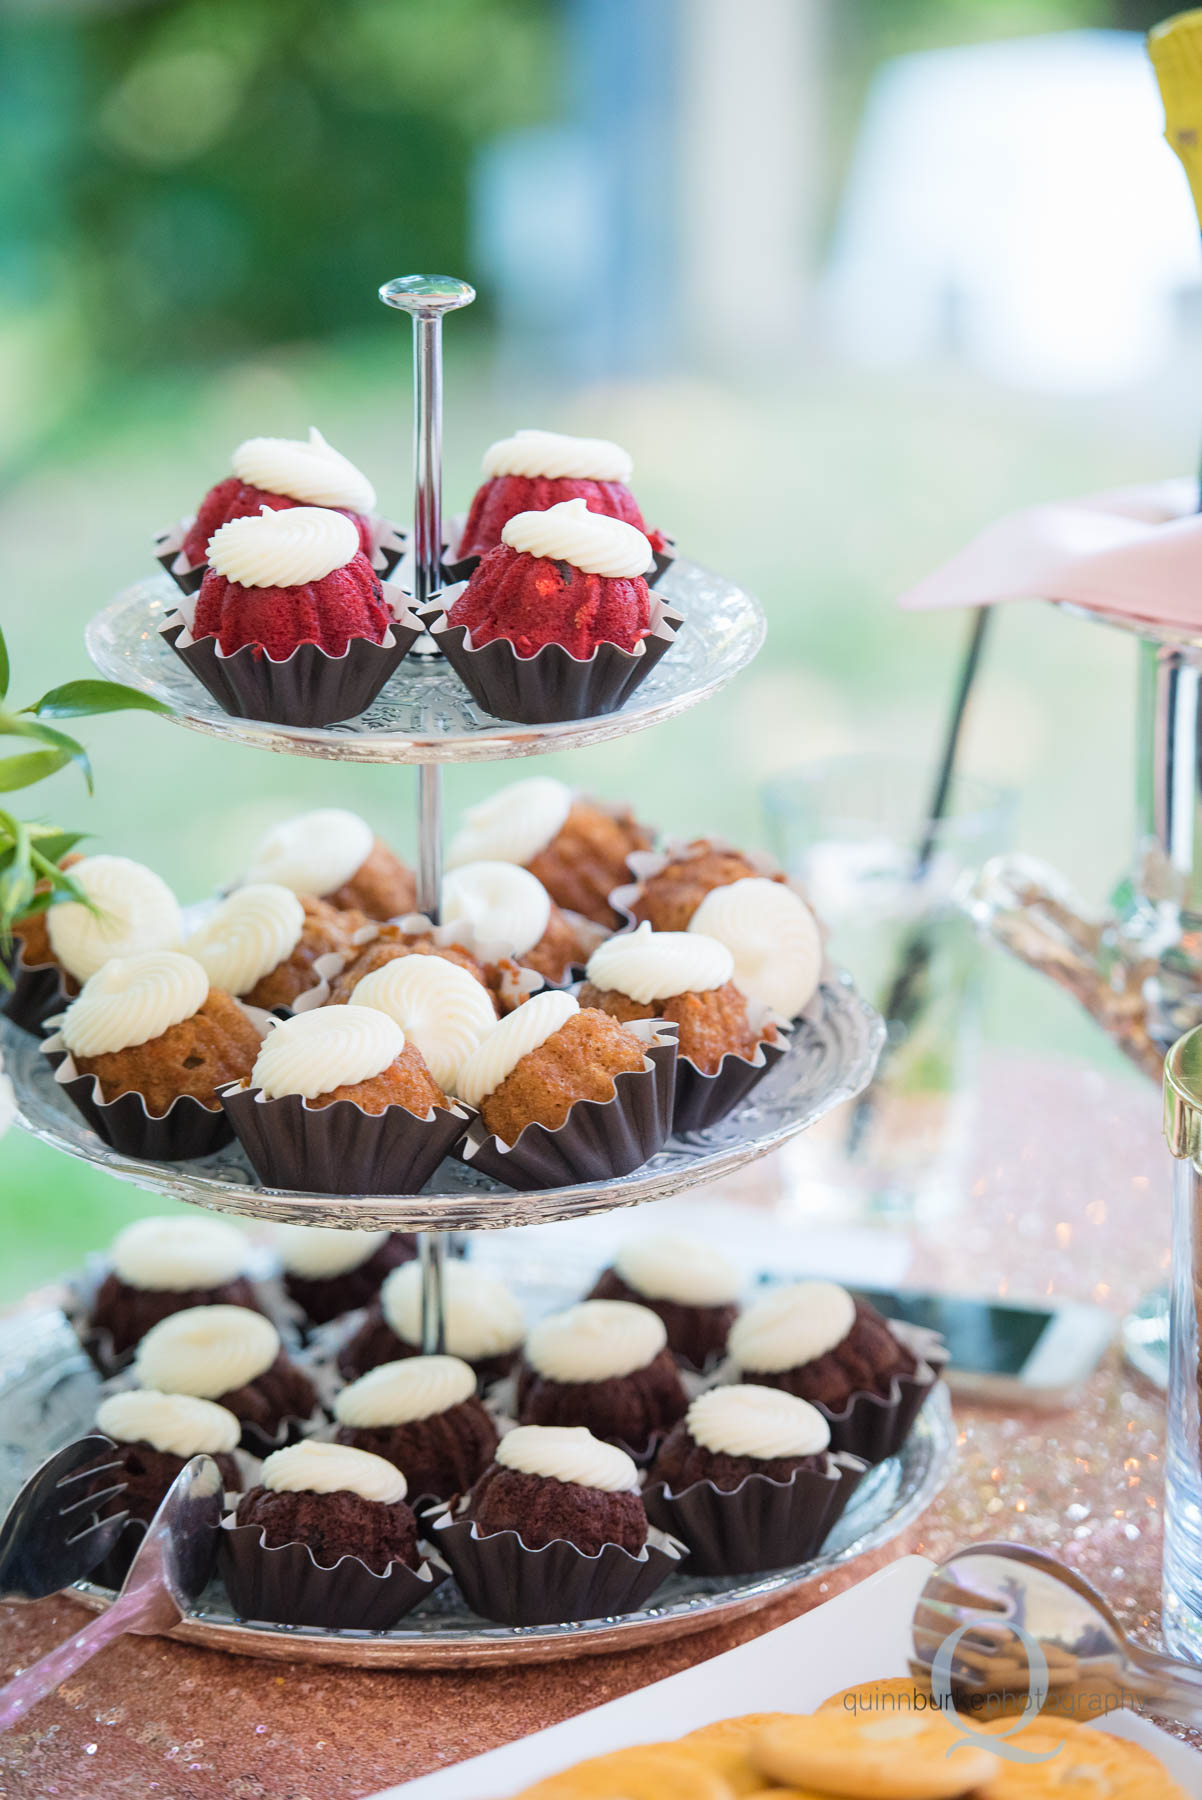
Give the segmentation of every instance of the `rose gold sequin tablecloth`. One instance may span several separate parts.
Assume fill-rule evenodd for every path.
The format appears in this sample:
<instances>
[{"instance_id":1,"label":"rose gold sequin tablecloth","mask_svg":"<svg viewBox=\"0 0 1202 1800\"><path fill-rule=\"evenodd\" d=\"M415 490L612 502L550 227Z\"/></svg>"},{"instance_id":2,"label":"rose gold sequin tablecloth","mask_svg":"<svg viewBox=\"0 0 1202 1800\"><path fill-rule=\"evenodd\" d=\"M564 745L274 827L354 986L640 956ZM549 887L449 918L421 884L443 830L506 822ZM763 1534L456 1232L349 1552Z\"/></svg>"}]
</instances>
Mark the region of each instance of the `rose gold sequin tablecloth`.
<instances>
[{"instance_id":1,"label":"rose gold sequin tablecloth","mask_svg":"<svg viewBox=\"0 0 1202 1800\"><path fill-rule=\"evenodd\" d=\"M19 1800L216 1800L350 1800L548 1724L669 1674L782 1622L801 1608L787 1601L738 1624L627 1655L477 1674L360 1672L238 1659L157 1639L126 1638L83 1669L0 1742L0 1795ZM1159 1098L1152 1086L1111 1079L1077 1067L1029 1060L987 1063L979 1155L965 1212L918 1245L912 1283L1095 1300L1119 1312L1168 1270L1170 1161L1159 1135ZM1164 1407L1160 1396L1112 1354L1069 1411L1008 1416L1001 1410L961 1405L959 1463L942 1498L906 1538L827 1590L833 1592L905 1549L939 1557L966 1540L1005 1536L1058 1550L1104 1590L1128 1626L1154 1632L1158 1608ZM86 1621L84 1611L57 1598L30 1607L0 1606L0 1676L6 1679ZM775 1178L770 1162L738 1189L752 1206L770 1202Z\"/></svg>"}]
</instances>

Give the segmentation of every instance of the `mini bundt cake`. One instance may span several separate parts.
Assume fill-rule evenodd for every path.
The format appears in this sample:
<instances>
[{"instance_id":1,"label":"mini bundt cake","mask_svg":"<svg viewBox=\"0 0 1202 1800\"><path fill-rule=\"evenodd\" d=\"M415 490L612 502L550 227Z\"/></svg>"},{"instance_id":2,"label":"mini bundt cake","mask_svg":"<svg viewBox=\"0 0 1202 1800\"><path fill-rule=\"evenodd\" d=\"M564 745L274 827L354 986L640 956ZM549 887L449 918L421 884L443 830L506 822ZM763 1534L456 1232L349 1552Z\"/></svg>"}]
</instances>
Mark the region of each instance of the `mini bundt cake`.
<instances>
[{"instance_id":1,"label":"mini bundt cake","mask_svg":"<svg viewBox=\"0 0 1202 1800\"><path fill-rule=\"evenodd\" d=\"M508 1373L526 1332L521 1305L501 1281L469 1263L451 1259L444 1270L445 1352L471 1365L481 1383L499 1379ZM344 1344L337 1363L345 1380L352 1381L380 1365L420 1355L422 1332L422 1273L417 1263L409 1263L389 1275L361 1327Z\"/></svg>"},{"instance_id":2,"label":"mini bundt cake","mask_svg":"<svg viewBox=\"0 0 1202 1800\"><path fill-rule=\"evenodd\" d=\"M208 566L197 597L191 628L193 639L214 638L227 657L246 647L282 663L302 644L313 644L330 657L343 657L353 639L381 644L393 619L378 577L358 545L356 529L346 517L325 508L299 507L279 513L265 509L256 517L239 518L220 528L208 544Z\"/></svg>"},{"instance_id":3,"label":"mini bundt cake","mask_svg":"<svg viewBox=\"0 0 1202 1800\"><path fill-rule=\"evenodd\" d=\"M774 1040L778 1033L769 1020L756 1027L751 1026L746 999L732 981L733 958L723 945L697 932L654 932L645 922L631 932L611 938L594 950L579 997L581 1007L593 1007L622 1022L660 1017L677 1023L679 1052L705 1074L716 1074L724 1056L731 1053L749 1060L762 1040Z\"/></svg>"},{"instance_id":4,"label":"mini bundt cake","mask_svg":"<svg viewBox=\"0 0 1202 1800\"><path fill-rule=\"evenodd\" d=\"M62 971L64 989L71 996L110 959L146 951L179 948L185 930L179 904L165 882L148 867L121 856L101 855L65 859L63 864L87 901L60 900L41 913L16 922L13 933L24 941L23 960L29 964L56 963Z\"/></svg>"},{"instance_id":5,"label":"mini bundt cake","mask_svg":"<svg viewBox=\"0 0 1202 1800\"><path fill-rule=\"evenodd\" d=\"M486 953L502 954L553 984L566 980L574 964L585 962L599 932L586 921L574 921L555 904L535 876L520 866L503 860L465 863L447 872L442 885L441 917L445 926L470 925L475 943Z\"/></svg>"},{"instance_id":6,"label":"mini bundt cake","mask_svg":"<svg viewBox=\"0 0 1202 1800\"><path fill-rule=\"evenodd\" d=\"M416 1240L413 1234L289 1225L278 1227L274 1241L281 1262L285 1291L310 1324L322 1324L371 1303L390 1271L417 1256Z\"/></svg>"},{"instance_id":7,"label":"mini bundt cake","mask_svg":"<svg viewBox=\"0 0 1202 1800\"><path fill-rule=\"evenodd\" d=\"M276 1438L286 1426L309 1419L317 1407L317 1391L308 1374L284 1353L276 1327L265 1316L240 1307L215 1304L172 1314L150 1330L138 1345L133 1374L140 1386L171 1394L186 1394L217 1402L264 1439Z\"/></svg>"},{"instance_id":8,"label":"mini bundt cake","mask_svg":"<svg viewBox=\"0 0 1202 1800\"><path fill-rule=\"evenodd\" d=\"M650 1309L664 1322L669 1349L693 1369L701 1372L724 1356L729 1332L737 1316L741 1282L739 1270L709 1242L681 1234L656 1234L626 1240L619 1248L610 1267L603 1270L587 1298L627 1301Z\"/></svg>"},{"instance_id":9,"label":"mini bundt cake","mask_svg":"<svg viewBox=\"0 0 1202 1800\"><path fill-rule=\"evenodd\" d=\"M581 1009L573 997L561 991L551 991L536 995L502 1021L463 1063L456 1083L460 1098L479 1108L485 1126L506 1144L513 1144L529 1123L557 1131L578 1100L608 1101L614 1097L616 1075L645 1068L645 1047L639 1039L598 1009Z\"/></svg>"},{"instance_id":10,"label":"mini bundt cake","mask_svg":"<svg viewBox=\"0 0 1202 1800\"><path fill-rule=\"evenodd\" d=\"M693 1400L685 1416L662 1443L649 1476L650 1482L663 1482L675 1495L704 1480L722 1490L733 1491L753 1473L784 1483L800 1470L822 1471L827 1467L830 1430L825 1418L811 1404L777 1388L750 1384L713 1386Z\"/></svg>"},{"instance_id":11,"label":"mini bundt cake","mask_svg":"<svg viewBox=\"0 0 1202 1800\"><path fill-rule=\"evenodd\" d=\"M250 1004L268 1011L286 1009L320 982L313 965L323 955L348 953L357 928L366 923L363 915L342 911L313 896L299 897L281 884L254 883L233 891L187 941L187 951L203 964L213 984Z\"/></svg>"},{"instance_id":12,"label":"mini bundt cake","mask_svg":"<svg viewBox=\"0 0 1202 1800\"><path fill-rule=\"evenodd\" d=\"M207 492L183 541L182 553L191 567L204 562L210 540L221 527L232 520L260 515L264 508L274 511L317 506L343 512L355 527L359 550L370 557L372 546L371 514L377 502L373 487L357 468L326 443L316 428L311 428L308 441L267 438L248 439L235 450L231 463L233 473Z\"/></svg>"},{"instance_id":13,"label":"mini bundt cake","mask_svg":"<svg viewBox=\"0 0 1202 1800\"><path fill-rule=\"evenodd\" d=\"M716 845L708 839L696 839L675 852L659 871L639 883L637 892L629 906L636 921L647 921L655 931L687 931L696 910L711 891L744 878L759 877L761 873L747 857L738 851ZM783 883L784 875L777 875L770 879Z\"/></svg>"},{"instance_id":14,"label":"mini bundt cake","mask_svg":"<svg viewBox=\"0 0 1202 1800\"><path fill-rule=\"evenodd\" d=\"M495 986L489 979L489 968L461 946L453 944L438 944L428 935L404 931L400 925L394 922L382 926L376 937L353 952L331 984L330 1004L347 1004L360 983L392 962L413 955L439 957L462 969L489 992L495 1013L499 1010Z\"/></svg>"},{"instance_id":15,"label":"mini bundt cake","mask_svg":"<svg viewBox=\"0 0 1202 1800\"><path fill-rule=\"evenodd\" d=\"M398 1024L386 1014L369 1007L324 1007L299 1014L276 1025L265 1038L245 1084L267 1101L298 1095L312 1112L340 1101L350 1101L367 1114L383 1114L389 1107L398 1106L424 1120L434 1107L447 1108L451 1104L432 1076L417 1045L408 1041Z\"/></svg>"},{"instance_id":16,"label":"mini bundt cake","mask_svg":"<svg viewBox=\"0 0 1202 1800\"><path fill-rule=\"evenodd\" d=\"M687 930L705 934L723 944L733 956L733 983L750 1000L769 1007L783 1020L793 1020L813 996L821 980L824 958L823 936L816 917L797 891L773 877L745 877L711 889L695 910Z\"/></svg>"},{"instance_id":17,"label":"mini bundt cake","mask_svg":"<svg viewBox=\"0 0 1202 1800\"><path fill-rule=\"evenodd\" d=\"M497 1014L492 996L469 971L440 956L406 956L395 958L361 980L352 991L350 1005L378 1009L395 1021L410 1042L420 1051L439 1086L451 1090L462 1062L496 1026Z\"/></svg>"},{"instance_id":18,"label":"mini bundt cake","mask_svg":"<svg viewBox=\"0 0 1202 1800\"><path fill-rule=\"evenodd\" d=\"M465 587L448 609L449 626L466 628L476 649L498 638L509 640L519 658L529 658L548 645L558 644L579 660L587 660L601 644L609 644L631 653L651 630L651 604L645 577L653 561L649 540L634 527L589 511L580 498L540 512L521 512L505 524L502 543L483 556Z\"/></svg>"},{"instance_id":19,"label":"mini bundt cake","mask_svg":"<svg viewBox=\"0 0 1202 1800\"><path fill-rule=\"evenodd\" d=\"M199 1306L222 1304L262 1310L255 1289L245 1273L250 1250L249 1240L236 1227L216 1218L167 1216L136 1219L116 1235L109 1252L109 1269L97 1288L88 1311L89 1328L107 1335L116 1356L134 1348L148 1330L170 1315Z\"/></svg>"},{"instance_id":20,"label":"mini bundt cake","mask_svg":"<svg viewBox=\"0 0 1202 1800\"><path fill-rule=\"evenodd\" d=\"M498 1445L498 1429L476 1394L476 1372L459 1357L444 1355L416 1356L378 1366L336 1394L334 1405L338 1441L383 1457L405 1472L411 1496L447 1500L467 1490L489 1464Z\"/></svg>"},{"instance_id":21,"label":"mini bundt cake","mask_svg":"<svg viewBox=\"0 0 1202 1800\"><path fill-rule=\"evenodd\" d=\"M608 808L575 794L566 784L550 777L535 777L511 783L468 811L448 847L447 866L452 869L468 863L501 861L520 865L537 878L558 907L611 929L621 921L607 900L610 892L627 879L627 857L632 851L651 847L654 833L637 822L629 808Z\"/></svg>"},{"instance_id":22,"label":"mini bundt cake","mask_svg":"<svg viewBox=\"0 0 1202 1800\"><path fill-rule=\"evenodd\" d=\"M915 1374L918 1362L874 1307L832 1282L810 1280L773 1289L744 1312L730 1331L729 1350L732 1363L755 1384L782 1389L838 1415L858 1392L889 1396L896 1377Z\"/></svg>"},{"instance_id":23,"label":"mini bundt cake","mask_svg":"<svg viewBox=\"0 0 1202 1800\"><path fill-rule=\"evenodd\" d=\"M115 1441L117 1452L104 1454L99 1460L120 1465L102 1477L105 1487L121 1480L125 1488L102 1511L106 1513L126 1511L131 1519L149 1524L175 1478L192 1457L205 1453L216 1461L226 1491L240 1491L243 1478L234 1454L240 1441L240 1421L227 1409L202 1398L135 1388L114 1393L101 1402L96 1415L96 1430Z\"/></svg>"},{"instance_id":24,"label":"mini bundt cake","mask_svg":"<svg viewBox=\"0 0 1202 1800\"><path fill-rule=\"evenodd\" d=\"M259 1483L240 1497L234 1523L259 1529L265 1547L305 1543L318 1565L331 1567L344 1557L356 1557L378 1576L398 1561L416 1569L421 1561L416 1517L405 1499L408 1491L405 1475L384 1459L340 1444L308 1439L271 1454L263 1461Z\"/></svg>"},{"instance_id":25,"label":"mini bundt cake","mask_svg":"<svg viewBox=\"0 0 1202 1800\"><path fill-rule=\"evenodd\" d=\"M482 460L483 481L473 498L457 554L462 557L483 555L501 542L504 527L514 515L528 511L540 512L565 501L581 499L592 512L627 522L649 538L656 549L663 548L662 534L648 531L636 500L628 485L633 469L632 458L619 446L605 440L572 437L541 430L520 430L512 437L490 445Z\"/></svg>"},{"instance_id":26,"label":"mini bundt cake","mask_svg":"<svg viewBox=\"0 0 1202 1800\"><path fill-rule=\"evenodd\" d=\"M585 1426L599 1438L620 1442L638 1456L682 1417L688 1404L662 1319L647 1307L622 1301L589 1300L537 1322L527 1338L518 1380L517 1411L522 1424Z\"/></svg>"},{"instance_id":27,"label":"mini bundt cake","mask_svg":"<svg viewBox=\"0 0 1202 1800\"><path fill-rule=\"evenodd\" d=\"M598 1441L586 1428L520 1426L502 1437L494 1461L472 1488L465 1511L481 1538L505 1531L515 1532L528 1550L536 1550L563 1539L587 1556L595 1556L607 1545L616 1545L637 1556L647 1541L648 1522L638 1487L638 1472L631 1458L616 1446Z\"/></svg>"},{"instance_id":28,"label":"mini bundt cake","mask_svg":"<svg viewBox=\"0 0 1202 1800\"><path fill-rule=\"evenodd\" d=\"M337 909L381 922L415 910L417 885L413 873L357 814L341 809L322 809L287 819L271 829L261 841L245 875L246 882L279 883L300 896L316 896Z\"/></svg>"}]
</instances>

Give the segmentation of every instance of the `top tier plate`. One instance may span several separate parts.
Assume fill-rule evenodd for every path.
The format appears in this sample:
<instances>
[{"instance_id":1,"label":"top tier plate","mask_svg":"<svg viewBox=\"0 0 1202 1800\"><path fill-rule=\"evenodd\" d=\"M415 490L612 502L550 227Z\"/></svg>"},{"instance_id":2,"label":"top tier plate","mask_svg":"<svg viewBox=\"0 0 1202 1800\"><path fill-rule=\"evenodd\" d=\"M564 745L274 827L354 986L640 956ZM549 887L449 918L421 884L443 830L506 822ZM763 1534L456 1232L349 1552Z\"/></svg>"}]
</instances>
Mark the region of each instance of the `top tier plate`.
<instances>
[{"instance_id":1,"label":"top tier plate","mask_svg":"<svg viewBox=\"0 0 1202 1800\"><path fill-rule=\"evenodd\" d=\"M280 753L336 760L387 763L491 761L579 747L624 736L673 717L714 694L751 661L763 643L766 620L752 595L700 566L679 558L663 577L656 591L686 616L676 642L623 708L612 714L540 727L501 722L477 707L453 670L443 660L408 657L373 705L358 718L327 728L294 728L232 717L222 710L159 635L158 625L180 600L175 585L165 573L126 590L90 622L86 635L88 653L103 675L141 689L170 706L175 722L205 733Z\"/></svg>"}]
</instances>

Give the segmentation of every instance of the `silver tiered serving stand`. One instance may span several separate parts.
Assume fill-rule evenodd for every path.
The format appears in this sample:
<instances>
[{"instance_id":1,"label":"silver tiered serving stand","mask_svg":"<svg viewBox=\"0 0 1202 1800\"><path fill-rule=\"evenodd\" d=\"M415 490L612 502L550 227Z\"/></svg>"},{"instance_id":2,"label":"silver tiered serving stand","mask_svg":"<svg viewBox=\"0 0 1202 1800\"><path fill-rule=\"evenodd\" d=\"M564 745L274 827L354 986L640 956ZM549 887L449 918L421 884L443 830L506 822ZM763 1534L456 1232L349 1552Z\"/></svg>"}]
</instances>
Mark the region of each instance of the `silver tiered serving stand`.
<instances>
[{"instance_id":1,"label":"silver tiered serving stand","mask_svg":"<svg viewBox=\"0 0 1202 1800\"><path fill-rule=\"evenodd\" d=\"M718 1178L764 1155L867 1086L876 1065L885 1027L842 971L828 967L787 1054L741 1107L714 1129L675 1137L649 1164L621 1179L520 1194L450 1159L420 1193L382 1197L321 1195L262 1187L236 1145L200 1162L163 1164L128 1158L104 1147L65 1100L35 1042L2 1021L0 1043L18 1096L21 1124L41 1140L152 1192L260 1220L418 1232L423 1275L422 1340L428 1353L444 1345L443 1272L449 1234L566 1220L665 1197ZM355 720L324 729L293 729L230 716L221 710L174 655L156 628L175 598L168 576L138 584L93 619L86 638L97 667L166 701L177 724L276 752L337 760L418 765L417 907L437 922L442 868L441 768L451 762L507 759L600 742L646 728L707 699L750 662L764 641L764 615L749 593L679 558L661 580L661 591L686 617L677 642L621 711L544 728L506 724L481 711L431 644L410 654L375 704ZM236 1620L221 1589L206 1595L175 1635L257 1655L362 1663L430 1666L586 1654L704 1628L718 1616L746 1612L897 1536L939 1490L952 1454L951 1415L941 1392L924 1409L901 1456L880 1467L862 1485L820 1557L766 1577L672 1577L645 1610L615 1619L526 1630L492 1626L474 1617L445 1589L387 1633L303 1631ZM441 467L442 315L471 303L474 290L451 277L410 276L381 287L382 301L411 315L414 327L415 475L414 600L421 604L442 586ZM96 1381L59 1312L0 1340L0 1386L8 1417L28 1403L44 1455L49 1431L62 1441L91 1426ZM528 1252L510 1251L513 1279L535 1310L566 1304L582 1290L560 1266L541 1272ZM95 1607L109 1603L107 1591L81 1584L80 1596Z\"/></svg>"}]
</instances>

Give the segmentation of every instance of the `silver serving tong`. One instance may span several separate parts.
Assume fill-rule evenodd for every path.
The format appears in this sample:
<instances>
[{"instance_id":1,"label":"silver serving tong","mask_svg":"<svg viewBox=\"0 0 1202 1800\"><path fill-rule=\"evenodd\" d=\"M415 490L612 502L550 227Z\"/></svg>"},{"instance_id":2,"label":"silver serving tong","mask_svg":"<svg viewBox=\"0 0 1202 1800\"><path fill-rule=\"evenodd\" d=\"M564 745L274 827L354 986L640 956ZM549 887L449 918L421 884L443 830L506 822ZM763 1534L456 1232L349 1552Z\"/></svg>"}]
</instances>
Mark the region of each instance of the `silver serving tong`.
<instances>
[{"instance_id":1,"label":"silver serving tong","mask_svg":"<svg viewBox=\"0 0 1202 1800\"><path fill-rule=\"evenodd\" d=\"M166 1632L174 1626L205 1586L214 1564L223 1497L221 1474L214 1460L202 1454L190 1460L179 1473L154 1516L135 1555L124 1584L111 1606L70 1638L23 1671L0 1690L0 1733L17 1723L36 1702L58 1686L100 1650L126 1632L149 1634Z\"/></svg>"},{"instance_id":2,"label":"silver serving tong","mask_svg":"<svg viewBox=\"0 0 1202 1800\"><path fill-rule=\"evenodd\" d=\"M121 1481L91 1492L95 1479L121 1467L117 1460L101 1460L116 1447L108 1437L96 1434L76 1440L51 1456L25 1483L0 1524L0 1598L36 1601L86 1577L114 1547L128 1516L123 1511L99 1520L95 1514L124 1489Z\"/></svg>"},{"instance_id":3,"label":"silver serving tong","mask_svg":"<svg viewBox=\"0 0 1202 1800\"><path fill-rule=\"evenodd\" d=\"M1082 1576L1052 1557L1025 1546L998 1542L971 1546L952 1555L932 1573L919 1600L912 1623L913 1673L933 1679L938 1692L941 1674L967 1717L995 1718L999 1710L1021 1711L1028 1700L1034 1713L1050 1694L1054 1709L1085 1723L1123 1706L1139 1705L1183 1724L1202 1725L1202 1668L1155 1652L1130 1639L1103 1598ZM1031 1669L1030 1654L1036 1645L1046 1661L1046 1677Z\"/></svg>"}]
</instances>

